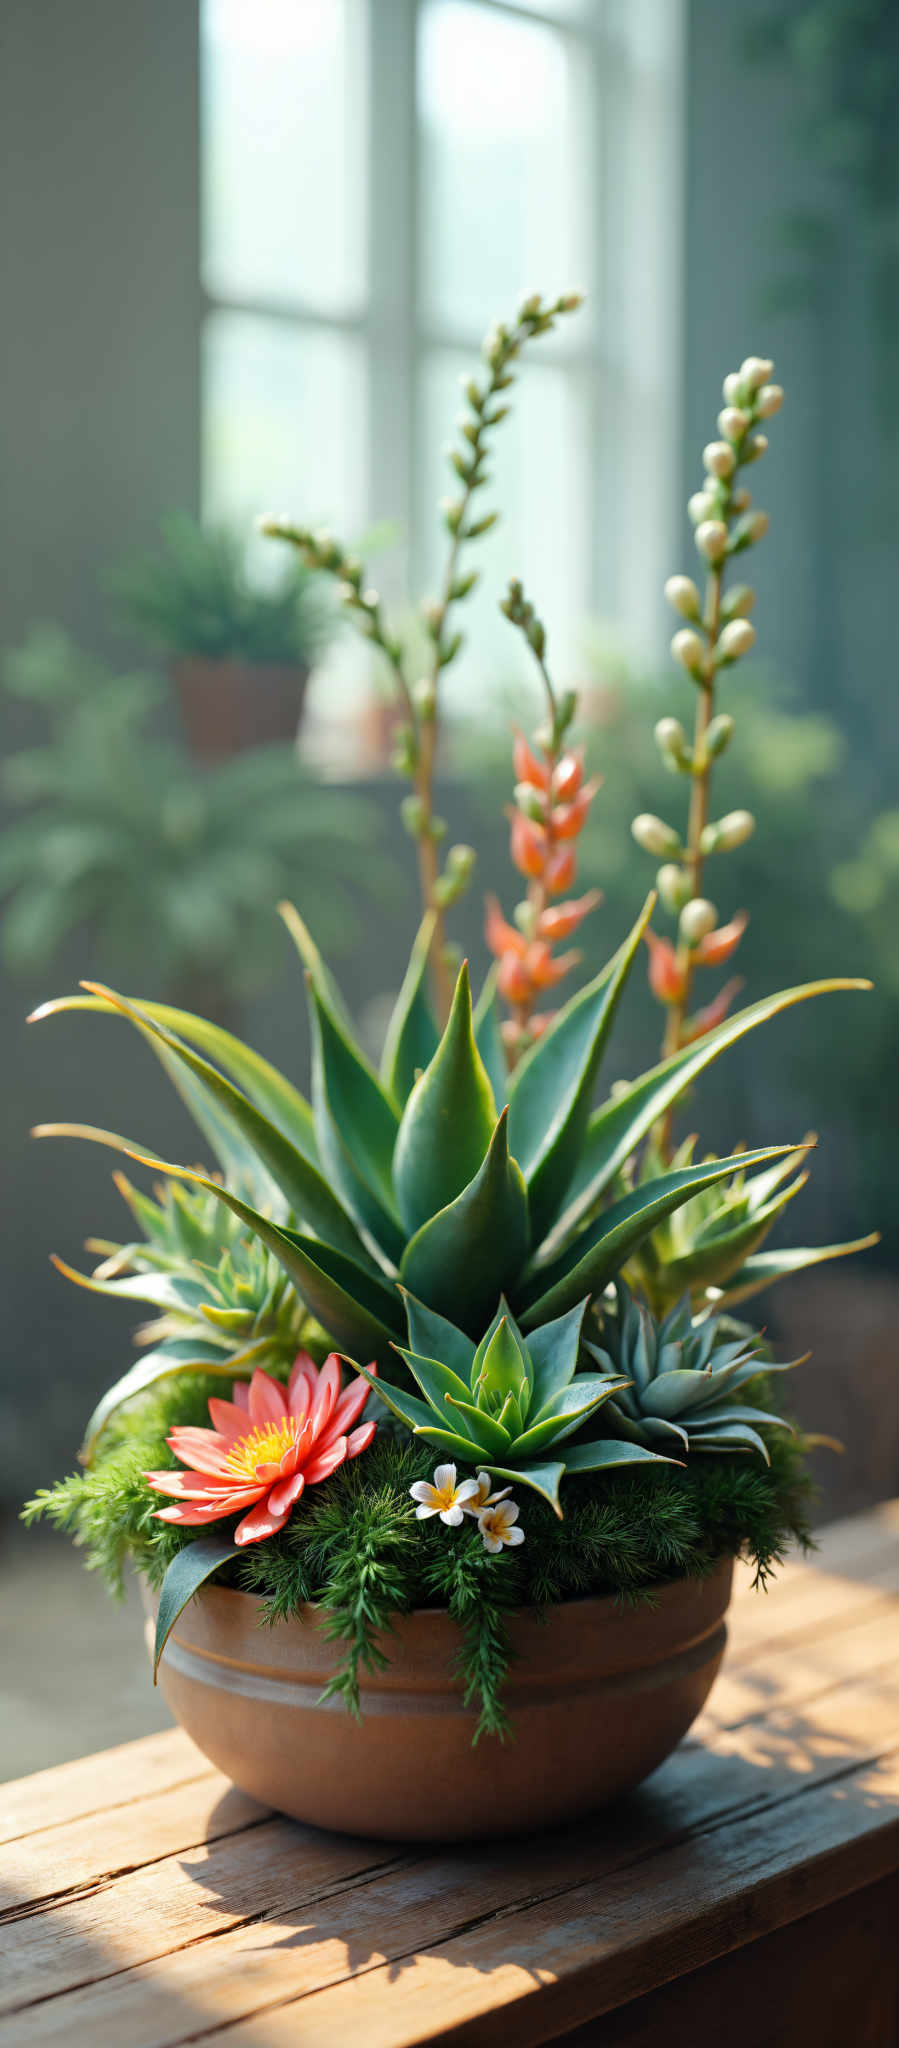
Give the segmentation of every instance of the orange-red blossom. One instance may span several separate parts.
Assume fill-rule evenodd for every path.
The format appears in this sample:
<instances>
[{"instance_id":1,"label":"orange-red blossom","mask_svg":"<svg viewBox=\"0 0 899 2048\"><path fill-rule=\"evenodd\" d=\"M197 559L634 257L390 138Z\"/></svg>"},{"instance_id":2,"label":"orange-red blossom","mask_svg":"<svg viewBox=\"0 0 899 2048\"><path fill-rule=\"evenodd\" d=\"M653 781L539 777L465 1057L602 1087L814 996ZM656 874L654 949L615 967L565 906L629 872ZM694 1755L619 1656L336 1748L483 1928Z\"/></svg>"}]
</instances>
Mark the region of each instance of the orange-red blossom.
<instances>
[{"instance_id":1,"label":"orange-red blossom","mask_svg":"<svg viewBox=\"0 0 899 2048\"><path fill-rule=\"evenodd\" d=\"M166 1441L187 1468L147 1472L144 1476L156 1491L173 1497L175 1504L157 1511L157 1519L184 1525L206 1524L247 1509L234 1531L234 1541L241 1546L264 1539L283 1527L306 1486L319 1482L367 1447L375 1433L375 1421L355 1425L371 1390L361 1377L343 1391L340 1360L333 1352L318 1370L308 1353L299 1352L286 1388L259 1368L248 1383L234 1383L232 1402L212 1397L208 1404L213 1428L173 1427Z\"/></svg>"},{"instance_id":2,"label":"orange-red blossom","mask_svg":"<svg viewBox=\"0 0 899 2048\"><path fill-rule=\"evenodd\" d=\"M498 963L497 986L501 997L516 1014L516 1021L504 1029L508 1039L519 1043L525 1031L530 1039L538 1037L550 1021L550 1015L531 1015L543 992L556 986L582 958L575 949L555 956L552 948L572 935L588 912L602 899L596 889L576 900L552 902L574 883L577 864L576 841L586 821L600 779L583 780L583 750L571 749L558 757L546 752L537 753L519 732L514 747L517 805L510 808L512 861L530 885L520 928L507 921L495 896L487 899L486 937L488 946Z\"/></svg>"},{"instance_id":3,"label":"orange-red blossom","mask_svg":"<svg viewBox=\"0 0 899 2048\"><path fill-rule=\"evenodd\" d=\"M739 943L748 921L746 912L740 912L727 924L705 935L686 957L669 939L658 934L649 927L644 934L649 952L649 980L651 989L658 1000L667 1005L683 1002L687 991L689 974L695 966L720 966L731 958ZM693 1042L724 1021L731 1003L743 984L737 976L729 980L711 1002L686 1021L682 1035L683 1044Z\"/></svg>"}]
</instances>

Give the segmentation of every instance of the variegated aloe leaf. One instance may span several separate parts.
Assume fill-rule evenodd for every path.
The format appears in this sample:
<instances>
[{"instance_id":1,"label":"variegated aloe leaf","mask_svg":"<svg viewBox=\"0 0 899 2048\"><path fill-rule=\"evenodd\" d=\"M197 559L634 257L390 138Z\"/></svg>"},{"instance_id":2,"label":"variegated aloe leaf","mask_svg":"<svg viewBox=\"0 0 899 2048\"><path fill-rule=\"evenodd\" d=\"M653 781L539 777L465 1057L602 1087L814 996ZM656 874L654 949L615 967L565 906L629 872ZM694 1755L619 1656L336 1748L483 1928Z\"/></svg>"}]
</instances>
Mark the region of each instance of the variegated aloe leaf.
<instances>
[{"instance_id":1,"label":"variegated aloe leaf","mask_svg":"<svg viewBox=\"0 0 899 2048\"><path fill-rule=\"evenodd\" d=\"M754 1297L779 1280L791 1276L814 1266L870 1249L880 1243L880 1233L874 1232L857 1240L825 1246L806 1248L784 1248L756 1254L746 1260L731 1277L725 1289L715 1295L715 1306L722 1311L728 1310Z\"/></svg>"},{"instance_id":2,"label":"variegated aloe leaf","mask_svg":"<svg viewBox=\"0 0 899 2048\"><path fill-rule=\"evenodd\" d=\"M431 1061L439 1042L439 1033L427 999L427 973L437 914L431 911L423 920L412 949L409 965L388 1025L380 1069L381 1084L399 1112L404 1106L419 1075Z\"/></svg>"},{"instance_id":3,"label":"variegated aloe leaf","mask_svg":"<svg viewBox=\"0 0 899 2048\"><path fill-rule=\"evenodd\" d=\"M414 1086L400 1121L393 1163L393 1178L399 1213L410 1236L453 1201L474 1178L484 1162L496 1129L497 1113L491 1086L474 1039L468 966L463 966L458 978L449 1020L434 1057Z\"/></svg>"}]
</instances>

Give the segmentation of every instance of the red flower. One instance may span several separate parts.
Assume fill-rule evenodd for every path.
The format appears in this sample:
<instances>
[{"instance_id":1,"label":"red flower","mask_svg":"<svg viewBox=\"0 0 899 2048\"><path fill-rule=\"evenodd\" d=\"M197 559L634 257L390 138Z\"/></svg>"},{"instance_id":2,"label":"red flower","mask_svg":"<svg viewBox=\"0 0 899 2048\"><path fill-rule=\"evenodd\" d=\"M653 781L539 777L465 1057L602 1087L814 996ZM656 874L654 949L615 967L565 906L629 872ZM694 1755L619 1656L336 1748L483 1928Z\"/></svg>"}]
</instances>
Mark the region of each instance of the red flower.
<instances>
[{"instance_id":1,"label":"red flower","mask_svg":"<svg viewBox=\"0 0 899 2048\"><path fill-rule=\"evenodd\" d=\"M649 980L652 991L658 1000L668 1004L678 1002L684 994L684 977L675 949L670 940L658 934L648 926L643 935L650 953Z\"/></svg>"},{"instance_id":2,"label":"red flower","mask_svg":"<svg viewBox=\"0 0 899 2048\"><path fill-rule=\"evenodd\" d=\"M583 776L584 754L583 747L570 751L561 757L553 773L552 782L553 795L557 801L566 802L576 796L581 787Z\"/></svg>"},{"instance_id":3,"label":"red flower","mask_svg":"<svg viewBox=\"0 0 899 2048\"><path fill-rule=\"evenodd\" d=\"M544 872L544 881L548 894L552 895L560 893L570 887L575 879L576 869L576 857L574 848L570 845L557 847L550 855L546 862Z\"/></svg>"},{"instance_id":4,"label":"red flower","mask_svg":"<svg viewBox=\"0 0 899 2048\"><path fill-rule=\"evenodd\" d=\"M594 889L579 899L546 908L537 919L537 934L552 944L565 939L573 934L587 914L603 900L601 891Z\"/></svg>"},{"instance_id":5,"label":"red flower","mask_svg":"<svg viewBox=\"0 0 899 2048\"><path fill-rule=\"evenodd\" d=\"M527 948L527 941L521 931L506 920L496 896L489 893L486 898L487 913L485 927L486 944L494 957L499 958L508 953L523 957Z\"/></svg>"},{"instance_id":6,"label":"red flower","mask_svg":"<svg viewBox=\"0 0 899 2048\"><path fill-rule=\"evenodd\" d=\"M571 802L553 809L550 814L551 828L555 839L568 840L577 837L584 825L594 796L600 785L598 779L592 779Z\"/></svg>"},{"instance_id":7,"label":"red flower","mask_svg":"<svg viewBox=\"0 0 899 2048\"><path fill-rule=\"evenodd\" d=\"M521 731L516 731L513 753L513 760L516 782L530 784L542 790L548 790L550 782L550 770L548 764L539 760L533 752Z\"/></svg>"},{"instance_id":8,"label":"red flower","mask_svg":"<svg viewBox=\"0 0 899 2048\"><path fill-rule=\"evenodd\" d=\"M546 834L542 828L516 809L512 814L511 855L514 864L522 874L531 879L543 877L546 861Z\"/></svg>"},{"instance_id":9,"label":"red flower","mask_svg":"<svg viewBox=\"0 0 899 2048\"><path fill-rule=\"evenodd\" d=\"M695 964L705 966L719 966L731 958L739 943L748 922L748 915L740 911L728 924L710 932L701 940L694 954Z\"/></svg>"},{"instance_id":10,"label":"red flower","mask_svg":"<svg viewBox=\"0 0 899 2048\"><path fill-rule=\"evenodd\" d=\"M205 1524L248 1508L233 1535L239 1546L264 1539L283 1527L305 1486L318 1483L369 1445L376 1430L373 1420L353 1429L371 1390L361 1377L343 1392L340 1360L333 1352L319 1371L308 1353L299 1352L286 1389L261 1370L255 1371L249 1384L235 1382L232 1402L211 1397L208 1405L213 1428L174 1427L166 1442L189 1469L149 1472L144 1475L154 1490L174 1497L177 1504L158 1511L156 1518L183 1525Z\"/></svg>"}]
</instances>

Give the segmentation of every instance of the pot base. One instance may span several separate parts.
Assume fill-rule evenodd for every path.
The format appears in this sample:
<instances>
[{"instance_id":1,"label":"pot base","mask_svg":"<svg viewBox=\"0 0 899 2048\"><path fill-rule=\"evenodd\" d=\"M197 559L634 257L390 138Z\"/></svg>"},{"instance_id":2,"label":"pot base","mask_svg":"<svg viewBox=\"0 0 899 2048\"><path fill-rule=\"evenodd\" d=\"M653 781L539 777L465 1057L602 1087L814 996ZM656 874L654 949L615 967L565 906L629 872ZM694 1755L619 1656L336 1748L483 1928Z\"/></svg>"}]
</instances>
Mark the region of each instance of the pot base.
<instances>
[{"instance_id":1,"label":"pot base","mask_svg":"<svg viewBox=\"0 0 899 2048\"><path fill-rule=\"evenodd\" d=\"M245 1792L308 1825L395 1841L473 1839L528 1832L583 1815L640 1782L660 1764L685 1734L709 1694L724 1651L733 1562L727 1559L705 1581L682 1580L660 1588L653 1609L622 1610L613 1599L577 1600L552 1610L544 1621L525 1611L509 1618L515 1657L503 1692L516 1739L501 1743L487 1736L472 1748L474 1718L452 1673L459 1635L445 1612L422 1610L400 1618L384 1645L391 1662L361 1682L362 1723L350 1719L341 1700L320 1696L339 1663L337 1650L323 1639L318 1607L271 1630L259 1627L259 1598L223 1588L206 1589L190 1602L170 1635L158 1672L163 1693L175 1717L207 1757ZM153 1618L156 1604L145 1590L145 1606Z\"/></svg>"}]
</instances>

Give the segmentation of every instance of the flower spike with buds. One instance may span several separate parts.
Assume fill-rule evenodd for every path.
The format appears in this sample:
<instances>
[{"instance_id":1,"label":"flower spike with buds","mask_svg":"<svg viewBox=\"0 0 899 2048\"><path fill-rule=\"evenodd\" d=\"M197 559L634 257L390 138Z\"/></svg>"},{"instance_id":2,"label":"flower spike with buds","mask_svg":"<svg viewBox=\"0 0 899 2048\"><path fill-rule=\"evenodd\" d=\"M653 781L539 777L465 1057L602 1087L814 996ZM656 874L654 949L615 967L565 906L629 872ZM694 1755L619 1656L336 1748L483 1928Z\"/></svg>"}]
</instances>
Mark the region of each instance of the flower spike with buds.
<instances>
[{"instance_id":1,"label":"flower spike with buds","mask_svg":"<svg viewBox=\"0 0 899 2048\"><path fill-rule=\"evenodd\" d=\"M665 1055L671 1055L722 1020L735 987L731 983L719 999L688 1018L692 979L698 967L720 965L734 952L746 922L744 913L716 930L717 914L702 894L705 858L737 847L750 836L755 822L748 811L735 811L714 823L708 818L711 765L730 743L735 725L730 714L715 711L715 688L719 675L739 662L755 643L755 630L747 616L755 601L752 589L743 583L726 595L722 584L729 559L755 543L767 529L767 514L749 510L750 496L739 481L741 468L765 454L768 440L757 429L759 421L774 416L783 400L782 390L771 382L773 363L753 356L724 379L724 407L717 420L721 439L708 443L703 452L704 484L689 503L697 551L708 567L704 601L690 577L670 576L664 591L674 610L691 623L674 633L671 652L698 687L695 727L692 745L675 718L659 719L654 734L668 766L692 778L686 841L656 816L641 813L631 828L638 844L667 863L659 870L658 885L664 906L679 918L677 945L649 934L651 989L666 1006ZM667 1118L661 1131L663 1152L671 1145Z\"/></svg>"},{"instance_id":2,"label":"flower spike with buds","mask_svg":"<svg viewBox=\"0 0 899 2048\"><path fill-rule=\"evenodd\" d=\"M547 698L547 719L531 745L519 732L515 738L516 802L510 809L512 861L529 882L527 898L516 910L517 927L508 925L495 898L488 898L486 941L497 962L496 984L499 995L513 1014L503 1025L503 1037L512 1065L540 1036L550 1019L534 1013L541 994L557 985L582 958L576 950L553 958L552 945L570 936L601 897L595 890L576 901L556 905L551 901L573 885L576 872L576 841L586 822L600 779L583 780L583 749L569 747L566 737L575 711L574 694L557 697L546 663L546 632L520 582L513 579L499 608L521 630L539 667Z\"/></svg>"}]
</instances>

